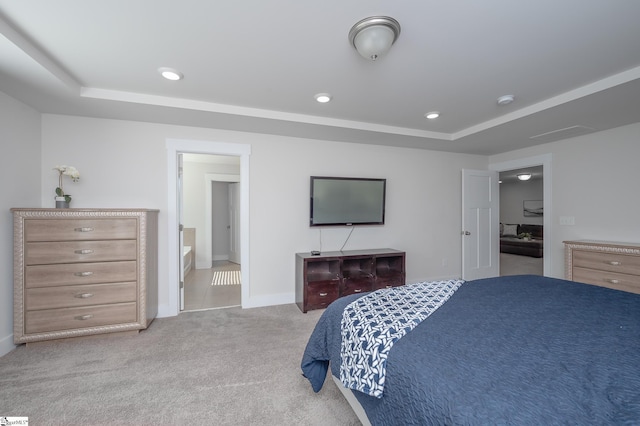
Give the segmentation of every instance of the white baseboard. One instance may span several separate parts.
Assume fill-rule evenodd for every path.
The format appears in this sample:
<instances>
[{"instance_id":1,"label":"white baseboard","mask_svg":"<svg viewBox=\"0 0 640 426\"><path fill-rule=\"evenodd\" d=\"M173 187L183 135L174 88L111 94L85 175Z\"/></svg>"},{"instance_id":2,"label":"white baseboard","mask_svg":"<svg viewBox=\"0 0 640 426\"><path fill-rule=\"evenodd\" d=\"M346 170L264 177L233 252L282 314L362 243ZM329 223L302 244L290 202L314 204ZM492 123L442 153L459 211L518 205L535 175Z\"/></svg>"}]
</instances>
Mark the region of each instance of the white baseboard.
<instances>
[{"instance_id":1,"label":"white baseboard","mask_svg":"<svg viewBox=\"0 0 640 426\"><path fill-rule=\"evenodd\" d=\"M158 312L156 318L163 318L176 316L177 314L173 312L170 308L168 304L161 304L163 305L158 305Z\"/></svg>"},{"instance_id":2,"label":"white baseboard","mask_svg":"<svg viewBox=\"0 0 640 426\"><path fill-rule=\"evenodd\" d=\"M1 339L0 340L0 357L1 357L7 354L13 350L17 347L13 342L13 334L10 335L5 337Z\"/></svg>"},{"instance_id":3,"label":"white baseboard","mask_svg":"<svg viewBox=\"0 0 640 426\"><path fill-rule=\"evenodd\" d=\"M268 306L273 306L278 305L295 303L295 293L281 293L279 294L268 295L262 296L253 296L249 298L249 300L244 303L242 307L245 308L252 308Z\"/></svg>"}]
</instances>

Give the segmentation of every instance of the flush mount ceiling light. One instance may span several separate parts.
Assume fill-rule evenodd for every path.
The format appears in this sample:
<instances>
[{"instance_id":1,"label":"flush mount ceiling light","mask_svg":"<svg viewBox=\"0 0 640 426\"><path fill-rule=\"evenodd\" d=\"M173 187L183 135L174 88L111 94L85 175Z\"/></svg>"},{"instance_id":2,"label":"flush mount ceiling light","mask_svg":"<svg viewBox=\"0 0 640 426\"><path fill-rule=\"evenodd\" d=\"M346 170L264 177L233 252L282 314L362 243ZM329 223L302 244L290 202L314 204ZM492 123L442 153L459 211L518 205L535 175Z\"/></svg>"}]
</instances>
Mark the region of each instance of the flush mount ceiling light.
<instances>
[{"instance_id":1,"label":"flush mount ceiling light","mask_svg":"<svg viewBox=\"0 0 640 426\"><path fill-rule=\"evenodd\" d=\"M425 118L430 119L430 120L438 118L440 115L441 114L437 111L433 111L425 114Z\"/></svg>"},{"instance_id":2,"label":"flush mount ceiling light","mask_svg":"<svg viewBox=\"0 0 640 426\"><path fill-rule=\"evenodd\" d=\"M401 30L400 25L394 18L383 16L372 16L364 19L356 23L349 32L349 41L359 53L363 57L374 61L386 53L397 39Z\"/></svg>"},{"instance_id":3,"label":"flush mount ceiling light","mask_svg":"<svg viewBox=\"0 0 640 426\"><path fill-rule=\"evenodd\" d=\"M162 67L158 69L158 71L164 78L173 81L177 81L182 79L183 78L183 74L178 71L174 69L165 67Z\"/></svg>"},{"instance_id":4,"label":"flush mount ceiling light","mask_svg":"<svg viewBox=\"0 0 640 426\"><path fill-rule=\"evenodd\" d=\"M504 106L502 105L507 105L513 102L515 98L514 99L514 95L506 95L499 97L497 100L498 105Z\"/></svg>"},{"instance_id":5,"label":"flush mount ceiling light","mask_svg":"<svg viewBox=\"0 0 640 426\"><path fill-rule=\"evenodd\" d=\"M532 176L532 174L530 173L519 173L521 174L517 174L517 178L522 181L526 181L530 179Z\"/></svg>"},{"instance_id":6,"label":"flush mount ceiling light","mask_svg":"<svg viewBox=\"0 0 640 426\"><path fill-rule=\"evenodd\" d=\"M322 103L327 103L331 101L332 97L329 93L319 93L314 96L317 102Z\"/></svg>"}]
</instances>

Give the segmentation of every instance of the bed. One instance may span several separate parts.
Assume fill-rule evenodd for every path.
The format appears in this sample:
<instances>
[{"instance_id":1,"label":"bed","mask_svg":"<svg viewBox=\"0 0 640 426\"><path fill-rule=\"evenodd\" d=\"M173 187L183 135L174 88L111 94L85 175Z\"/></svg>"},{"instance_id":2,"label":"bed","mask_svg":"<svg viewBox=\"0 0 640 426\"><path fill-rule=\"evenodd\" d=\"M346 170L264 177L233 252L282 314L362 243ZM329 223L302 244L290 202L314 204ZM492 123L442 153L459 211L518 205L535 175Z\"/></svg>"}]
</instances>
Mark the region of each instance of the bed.
<instances>
[{"instance_id":1,"label":"bed","mask_svg":"<svg viewBox=\"0 0 640 426\"><path fill-rule=\"evenodd\" d=\"M575 282L530 275L522 275L464 282L444 303L395 342L387 353L383 393L378 397L340 386L364 424L382 425L499 424L518 425L551 424L640 424L640 295ZM348 296L337 300L325 310L310 337L302 359L302 372L317 393L327 377L340 378L343 311L360 298L371 297L373 293Z\"/></svg>"}]
</instances>

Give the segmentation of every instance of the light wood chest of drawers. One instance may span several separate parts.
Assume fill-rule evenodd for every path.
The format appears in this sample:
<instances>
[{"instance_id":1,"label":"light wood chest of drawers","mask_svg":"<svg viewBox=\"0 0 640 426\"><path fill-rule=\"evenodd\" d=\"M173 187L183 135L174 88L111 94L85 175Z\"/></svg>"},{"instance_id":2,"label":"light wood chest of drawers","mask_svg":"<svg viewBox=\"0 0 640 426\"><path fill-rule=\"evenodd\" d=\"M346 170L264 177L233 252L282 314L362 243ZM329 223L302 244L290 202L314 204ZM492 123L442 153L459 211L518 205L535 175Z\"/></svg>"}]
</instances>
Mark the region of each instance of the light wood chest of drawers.
<instances>
[{"instance_id":1,"label":"light wood chest of drawers","mask_svg":"<svg viewBox=\"0 0 640 426\"><path fill-rule=\"evenodd\" d=\"M568 280L576 281L640 294L640 244L623 243L600 241L581 240L579 241L565 241L565 275Z\"/></svg>"},{"instance_id":2,"label":"light wood chest of drawers","mask_svg":"<svg viewBox=\"0 0 640 426\"><path fill-rule=\"evenodd\" d=\"M134 209L27 209L13 208L12 212L14 221L14 344L38 341L146 329L157 314L158 297L157 282L157 210Z\"/></svg>"}]
</instances>

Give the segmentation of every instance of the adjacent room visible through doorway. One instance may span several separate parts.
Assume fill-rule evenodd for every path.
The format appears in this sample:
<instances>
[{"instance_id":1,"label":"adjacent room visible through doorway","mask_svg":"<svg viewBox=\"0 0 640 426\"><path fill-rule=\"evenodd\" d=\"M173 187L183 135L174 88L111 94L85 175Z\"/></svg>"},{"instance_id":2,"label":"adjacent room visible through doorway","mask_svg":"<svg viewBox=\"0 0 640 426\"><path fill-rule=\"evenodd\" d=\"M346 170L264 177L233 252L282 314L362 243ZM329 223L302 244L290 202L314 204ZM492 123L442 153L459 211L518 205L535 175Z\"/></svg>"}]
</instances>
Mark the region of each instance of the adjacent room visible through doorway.
<instances>
[{"instance_id":1,"label":"adjacent room visible through doorway","mask_svg":"<svg viewBox=\"0 0 640 426\"><path fill-rule=\"evenodd\" d=\"M544 231L544 211L543 207L544 189L543 166L532 166L519 169L501 171L499 175L500 189L500 276L524 274L544 275Z\"/></svg>"},{"instance_id":2,"label":"adjacent room visible through doorway","mask_svg":"<svg viewBox=\"0 0 640 426\"><path fill-rule=\"evenodd\" d=\"M239 229L239 174L240 162L237 156L194 154L184 153L183 158L183 182L182 213L184 229L183 238L185 249L185 264L192 263L190 268L185 267L183 311L214 309L241 305L241 294L242 284L241 277ZM187 258L187 251L190 247L192 258Z\"/></svg>"}]
</instances>

